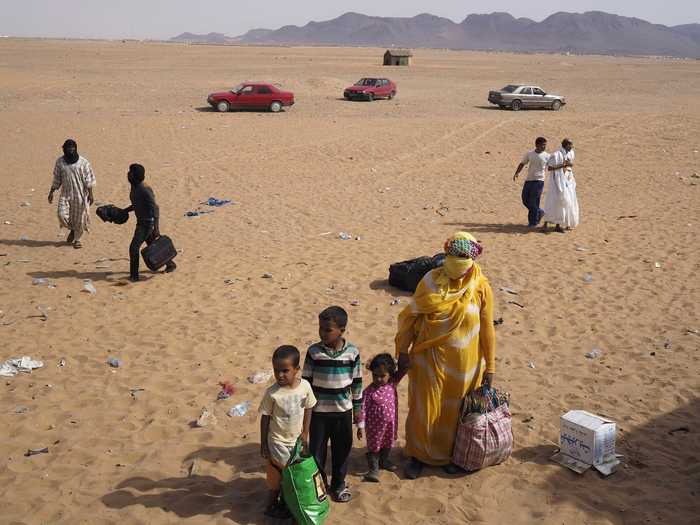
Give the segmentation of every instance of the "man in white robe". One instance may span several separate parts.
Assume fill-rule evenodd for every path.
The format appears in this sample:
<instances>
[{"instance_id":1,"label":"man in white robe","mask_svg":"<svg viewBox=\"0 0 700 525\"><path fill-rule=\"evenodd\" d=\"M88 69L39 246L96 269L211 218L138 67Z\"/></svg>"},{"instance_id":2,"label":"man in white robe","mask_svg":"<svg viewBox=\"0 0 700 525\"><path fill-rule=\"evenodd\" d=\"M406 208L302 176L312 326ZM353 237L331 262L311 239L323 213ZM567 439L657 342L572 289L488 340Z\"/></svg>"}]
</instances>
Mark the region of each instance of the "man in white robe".
<instances>
[{"instance_id":1,"label":"man in white robe","mask_svg":"<svg viewBox=\"0 0 700 525\"><path fill-rule=\"evenodd\" d=\"M71 230L66 241L77 249L82 247L81 238L84 232L89 230L89 210L94 201L93 189L96 183L94 174L88 160L78 154L76 142L71 139L67 139L63 146L64 155L56 160L53 175L53 181L48 197L48 202L52 204L55 190L61 189L57 209L60 226Z\"/></svg>"},{"instance_id":2,"label":"man in white robe","mask_svg":"<svg viewBox=\"0 0 700 525\"><path fill-rule=\"evenodd\" d=\"M576 192L576 183L573 173L573 167L575 156L573 148L573 142L569 139L563 139L561 148L552 154L548 162L548 185L544 208L544 229L546 230L549 222L555 224L555 231L563 233L565 229L575 228L579 222L579 210Z\"/></svg>"}]
</instances>

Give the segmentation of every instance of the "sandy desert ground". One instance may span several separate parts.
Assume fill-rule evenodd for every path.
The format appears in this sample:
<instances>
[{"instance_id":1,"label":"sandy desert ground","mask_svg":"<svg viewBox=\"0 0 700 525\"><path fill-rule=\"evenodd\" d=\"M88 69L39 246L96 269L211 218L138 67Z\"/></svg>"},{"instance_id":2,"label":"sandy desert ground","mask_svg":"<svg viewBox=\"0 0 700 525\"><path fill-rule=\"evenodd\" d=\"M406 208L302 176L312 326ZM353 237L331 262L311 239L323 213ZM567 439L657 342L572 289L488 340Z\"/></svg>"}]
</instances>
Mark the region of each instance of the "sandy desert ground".
<instances>
[{"instance_id":1,"label":"sandy desert ground","mask_svg":"<svg viewBox=\"0 0 700 525\"><path fill-rule=\"evenodd\" d=\"M248 383L249 374L268 367L272 349L285 342L304 348L317 338L317 312L336 303L350 310L349 337L366 357L392 349L400 293L386 284L389 263L440 251L444 238L458 228L474 232L486 247L481 264L496 293L498 387L511 391L516 447L507 463L463 478L431 470L414 482L385 472L379 485L362 483L364 445L356 442L349 479L355 498L350 505L333 504L329 523L494 524L692 524L700 514L700 297L698 228L700 224L700 61L502 54L418 50L411 68L382 69L379 49L301 48L251 48L108 42L5 40L0 41L0 360L25 354L44 361L44 369L0 381L0 521L4 524L64 524L267 523L261 514L265 485L259 451L257 406L265 386ZM124 205L128 202L127 165L142 162L161 206L161 228L181 248L177 273L152 275L143 283L126 285L132 223L120 227L94 220L81 252L66 246L46 196L61 143L74 137L98 176L97 201ZM527 232L519 184L510 180L517 162L540 133L554 145L565 136L575 139L582 226L566 235ZM605 415L618 422L618 448L626 463L609 479L590 471L581 477L548 460L556 448L560 415L573 407ZM270 80L296 92L297 105L282 113L213 113L206 108L206 95L246 79ZM487 106L487 91L513 81L530 81L566 95L570 104L561 111L500 112ZM342 88L364 75L389 75L400 85L397 99L368 104L342 101ZM237 202L196 219L183 216L211 195ZM238 390L230 400L215 401L220 380L234 380ZM203 406L218 418L215 427L191 428ZM246 400L254 405L244 418L227 417L228 408ZM80 293L84 278L93 279L97 294ZM32 286L34 277L47 277L56 287ZM50 453L26 458L26 449L46 447ZM124 360L119 370L105 364L110 355ZM401 385L401 419L405 417L406 384ZM592 348L603 349L600 359L583 357ZM502 286L518 290L518 298L498 290ZM362 240L339 240L341 230ZM48 307L48 319L42 321L39 306Z\"/></svg>"}]
</instances>

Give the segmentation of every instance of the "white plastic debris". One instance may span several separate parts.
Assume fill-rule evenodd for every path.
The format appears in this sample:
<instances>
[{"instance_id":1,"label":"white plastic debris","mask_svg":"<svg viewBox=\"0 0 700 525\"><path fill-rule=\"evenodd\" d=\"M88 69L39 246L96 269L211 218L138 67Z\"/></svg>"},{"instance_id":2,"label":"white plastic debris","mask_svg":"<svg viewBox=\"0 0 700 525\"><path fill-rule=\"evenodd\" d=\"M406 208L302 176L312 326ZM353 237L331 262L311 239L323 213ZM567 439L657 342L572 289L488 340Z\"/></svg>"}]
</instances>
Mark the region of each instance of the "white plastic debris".
<instances>
[{"instance_id":1,"label":"white plastic debris","mask_svg":"<svg viewBox=\"0 0 700 525\"><path fill-rule=\"evenodd\" d=\"M591 273L586 273L583 278L584 283L588 284L592 283L593 279L593 277Z\"/></svg>"},{"instance_id":2,"label":"white plastic debris","mask_svg":"<svg viewBox=\"0 0 700 525\"><path fill-rule=\"evenodd\" d=\"M253 384L265 383L270 380L273 375L271 371L267 370L261 371L256 372L248 377L248 381Z\"/></svg>"},{"instance_id":3,"label":"white plastic debris","mask_svg":"<svg viewBox=\"0 0 700 525\"><path fill-rule=\"evenodd\" d=\"M348 240L352 239L352 235L346 232L340 232L338 236L339 239L344 240Z\"/></svg>"},{"instance_id":4,"label":"white plastic debris","mask_svg":"<svg viewBox=\"0 0 700 525\"><path fill-rule=\"evenodd\" d=\"M84 279L83 282L83 287L82 291L88 293L92 295L96 294L97 291L92 282L90 279Z\"/></svg>"},{"instance_id":5,"label":"white plastic debris","mask_svg":"<svg viewBox=\"0 0 700 525\"><path fill-rule=\"evenodd\" d=\"M34 360L28 356L24 356L20 358L13 358L6 361L0 365L0 376L9 377L13 377L19 373L30 373L35 369L40 368L44 366L43 362Z\"/></svg>"},{"instance_id":6,"label":"white plastic debris","mask_svg":"<svg viewBox=\"0 0 700 525\"><path fill-rule=\"evenodd\" d=\"M527 368L535 369L536 367L534 363L534 362L530 361L532 362L529 362L527 366L529 367Z\"/></svg>"},{"instance_id":7,"label":"white plastic debris","mask_svg":"<svg viewBox=\"0 0 700 525\"><path fill-rule=\"evenodd\" d=\"M35 285L47 285L50 283L49 282L47 278L33 278L32 280L32 284Z\"/></svg>"},{"instance_id":8,"label":"white plastic debris","mask_svg":"<svg viewBox=\"0 0 700 525\"><path fill-rule=\"evenodd\" d=\"M595 348L590 351L584 354L586 358L590 359L594 359L600 357L602 354L602 350L598 349L599 348Z\"/></svg>"},{"instance_id":9,"label":"white plastic debris","mask_svg":"<svg viewBox=\"0 0 700 525\"><path fill-rule=\"evenodd\" d=\"M49 307L44 305L37 305L37 309L41 314L43 318L44 322L48 320L48 313Z\"/></svg>"},{"instance_id":10,"label":"white plastic debris","mask_svg":"<svg viewBox=\"0 0 700 525\"><path fill-rule=\"evenodd\" d=\"M227 412L228 416L233 417L241 417L245 416L249 409L251 405L251 401L245 401L234 406Z\"/></svg>"},{"instance_id":11,"label":"white plastic debris","mask_svg":"<svg viewBox=\"0 0 700 525\"><path fill-rule=\"evenodd\" d=\"M393 298L390 304L393 306L399 304L401 301L401 299L399 298Z\"/></svg>"},{"instance_id":12,"label":"white plastic debris","mask_svg":"<svg viewBox=\"0 0 700 525\"><path fill-rule=\"evenodd\" d=\"M500 290L509 294L516 295L520 294L515 290L507 287L500 287Z\"/></svg>"}]
</instances>

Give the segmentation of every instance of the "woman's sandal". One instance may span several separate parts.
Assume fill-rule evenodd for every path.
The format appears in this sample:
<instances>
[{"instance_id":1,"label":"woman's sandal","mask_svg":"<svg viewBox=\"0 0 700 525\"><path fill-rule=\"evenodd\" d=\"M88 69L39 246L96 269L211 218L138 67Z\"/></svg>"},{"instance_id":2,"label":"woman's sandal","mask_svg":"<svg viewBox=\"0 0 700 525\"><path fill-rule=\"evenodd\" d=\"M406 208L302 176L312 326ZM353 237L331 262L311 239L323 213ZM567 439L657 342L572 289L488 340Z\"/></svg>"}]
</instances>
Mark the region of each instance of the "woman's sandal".
<instances>
[{"instance_id":1,"label":"woman's sandal","mask_svg":"<svg viewBox=\"0 0 700 525\"><path fill-rule=\"evenodd\" d=\"M345 503L349 502L352 498L352 493L345 487L339 491L332 494L333 500L339 503Z\"/></svg>"}]
</instances>

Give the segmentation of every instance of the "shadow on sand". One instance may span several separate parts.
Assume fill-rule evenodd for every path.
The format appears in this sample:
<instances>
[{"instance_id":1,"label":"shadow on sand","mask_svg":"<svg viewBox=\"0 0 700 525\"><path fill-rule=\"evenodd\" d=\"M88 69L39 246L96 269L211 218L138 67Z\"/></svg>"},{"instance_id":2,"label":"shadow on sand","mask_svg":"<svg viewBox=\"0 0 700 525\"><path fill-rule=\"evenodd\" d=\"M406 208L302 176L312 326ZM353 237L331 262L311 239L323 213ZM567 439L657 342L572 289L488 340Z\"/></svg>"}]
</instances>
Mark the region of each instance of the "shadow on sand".
<instances>
[{"instance_id":1,"label":"shadow on sand","mask_svg":"<svg viewBox=\"0 0 700 525\"><path fill-rule=\"evenodd\" d=\"M473 223L451 222L445 222L444 225L455 226L470 232L495 233L513 234L548 233L540 228L530 228L524 224L502 223ZM552 232L551 228L548 232Z\"/></svg>"},{"instance_id":2,"label":"shadow on sand","mask_svg":"<svg viewBox=\"0 0 700 525\"><path fill-rule=\"evenodd\" d=\"M92 271L81 272L74 270L66 270L62 271L50 271L46 272L36 271L26 273L32 278L47 278L51 280L66 279L76 279L80 280L89 279L95 282L105 281L117 285L124 283L129 275L128 271L115 272L111 271L104 272ZM153 277L151 276L142 276L141 279L145 281Z\"/></svg>"},{"instance_id":3,"label":"shadow on sand","mask_svg":"<svg viewBox=\"0 0 700 525\"><path fill-rule=\"evenodd\" d=\"M60 247L71 248L72 246L65 241L28 240L0 239L0 245L8 246L27 247L33 248L48 247Z\"/></svg>"},{"instance_id":4,"label":"shadow on sand","mask_svg":"<svg viewBox=\"0 0 700 525\"><path fill-rule=\"evenodd\" d=\"M390 285L388 279L376 279L369 284L370 289L375 290L380 290L393 297L412 297L413 293L401 290Z\"/></svg>"},{"instance_id":5,"label":"shadow on sand","mask_svg":"<svg viewBox=\"0 0 700 525\"><path fill-rule=\"evenodd\" d=\"M262 468L263 464L259 457L259 445L252 443L236 447L206 447L188 455L183 462L185 466L205 462L216 463L221 461L236 468L237 474L231 481L223 481L213 476L195 474L188 476L167 478L155 480L144 477L133 477L120 482L113 491L100 498L104 505L113 509L122 509L132 506L141 506L148 509L155 508L171 513L180 518L191 518L195 516L211 516L224 512L223 517L234 523L275 524L288 524L291 520L275 520L263 516L264 504L267 491ZM254 468L241 468L241 465L255 465Z\"/></svg>"},{"instance_id":6,"label":"shadow on sand","mask_svg":"<svg viewBox=\"0 0 700 525\"><path fill-rule=\"evenodd\" d=\"M266 109L252 108L233 108L226 113L274 113ZM198 112L209 113L220 113L217 109L210 106L202 106L198 107L194 107L194 110ZM278 113L282 113L286 112L286 108L282 108Z\"/></svg>"}]
</instances>

